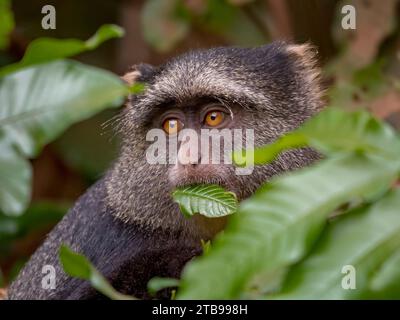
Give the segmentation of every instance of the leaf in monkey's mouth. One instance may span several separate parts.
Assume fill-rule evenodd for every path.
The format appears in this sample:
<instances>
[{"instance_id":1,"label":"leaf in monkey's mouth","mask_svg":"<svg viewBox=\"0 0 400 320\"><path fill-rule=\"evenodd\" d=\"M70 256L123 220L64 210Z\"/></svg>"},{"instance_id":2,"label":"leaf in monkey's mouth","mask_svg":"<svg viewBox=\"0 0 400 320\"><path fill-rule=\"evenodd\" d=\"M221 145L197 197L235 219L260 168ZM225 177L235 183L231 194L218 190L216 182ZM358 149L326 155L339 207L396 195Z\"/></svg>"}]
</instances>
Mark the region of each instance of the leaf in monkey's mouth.
<instances>
[{"instance_id":1,"label":"leaf in monkey's mouth","mask_svg":"<svg viewBox=\"0 0 400 320\"><path fill-rule=\"evenodd\" d=\"M206 185L191 185L177 188L172 194L174 201L178 203L182 212L186 216L192 216L195 214L200 214L210 218L216 218L232 214L236 212L238 205L237 196L232 192L227 191L219 185L211 184Z\"/></svg>"}]
</instances>

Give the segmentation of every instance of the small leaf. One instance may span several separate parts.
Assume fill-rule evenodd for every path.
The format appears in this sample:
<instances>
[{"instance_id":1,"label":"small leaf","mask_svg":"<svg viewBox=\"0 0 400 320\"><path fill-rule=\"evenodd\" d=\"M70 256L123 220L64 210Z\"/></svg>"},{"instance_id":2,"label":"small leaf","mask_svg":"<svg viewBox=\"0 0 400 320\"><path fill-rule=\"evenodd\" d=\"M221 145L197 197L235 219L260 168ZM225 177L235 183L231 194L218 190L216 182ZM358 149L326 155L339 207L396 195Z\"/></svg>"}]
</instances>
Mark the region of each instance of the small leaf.
<instances>
[{"instance_id":1,"label":"small leaf","mask_svg":"<svg viewBox=\"0 0 400 320\"><path fill-rule=\"evenodd\" d=\"M16 63L3 67L0 71L0 77L23 68L25 68L33 65L73 56L86 51L95 49L102 43L109 39L123 36L124 32L123 29L115 25L103 25L91 38L86 41L75 39L73 39L40 38L32 41L29 45L22 60Z\"/></svg>"},{"instance_id":2,"label":"small leaf","mask_svg":"<svg viewBox=\"0 0 400 320\"><path fill-rule=\"evenodd\" d=\"M94 35L85 42L84 41L85 49L90 50L92 50L96 49L99 45L108 40L114 38L119 38L123 37L125 33L123 28L120 27L116 25L110 24L105 24L107 25L102 25Z\"/></svg>"},{"instance_id":3,"label":"small leaf","mask_svg":"<svg viewBox=\"0 0 400 320\"><path fill-rule=\"evenodd\" d=\"M59 255L60 261L66 273L71 276L74 277L90 281L91 285L100 292L111 299L116 300L135 300L135 298L127 295L122 294L116 291L107 281L95 268L89 261L86 257L73 251L63 244L60 248Z\"/></svg>"},{"instance_id":4,"label":"small leaf","mask_svg":"<svg viewBox=\"0 0 400 320\"><path fill-rule=\"evenodd\" d=\"M91 265L87 258L81 255L76 253L64 245L61 245L59 254L61 262L65 272L71 276L76 277L81 279L90 280L92 269Z\"/></svg>"},{"instance_id":5,"label":"small leaf","mask_svg":"<svg viewBox=\"0 0 400 320\"><path fill-rule=\"evenodd\" d=\"M197 213L209 217L219 217L228 215L234 213L237 208L237 199L234 193L225 191L223 188L217 185L193 185L189 186L176 189L172 194L174 201L178 203L183 213L188 216L191 216Z\"/></svg>"},{"instance_id":6,"label":"small leaf","mask_svg":"<svg viewBox=\"0 0 400 320\"><path fill-rule=\"evenodd\" d=\"M169 278L154 277L148 282L147 286L150 294L154 295L159 291L163 289L174 287L177 287L179 284L179 279Z\"/></svg>"}]
</instances>

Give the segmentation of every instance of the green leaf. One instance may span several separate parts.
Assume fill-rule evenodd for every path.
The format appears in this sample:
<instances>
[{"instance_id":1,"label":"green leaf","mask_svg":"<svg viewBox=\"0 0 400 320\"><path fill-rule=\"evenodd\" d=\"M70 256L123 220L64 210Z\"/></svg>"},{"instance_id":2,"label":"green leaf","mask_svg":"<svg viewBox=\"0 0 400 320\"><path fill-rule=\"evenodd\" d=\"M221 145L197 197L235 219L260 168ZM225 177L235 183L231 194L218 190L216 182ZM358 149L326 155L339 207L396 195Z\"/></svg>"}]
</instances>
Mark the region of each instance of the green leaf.
<instances>
[{"instance_id":1,"label":"green leaf","mask_svg":"<svg viewBox=\"0 0 400 320\"><path fill-rule=\"evenodd\" d=\"M377 272L373 276L370 282L370 286L371 294L373 298L395 299L400 299L400 251L398 248L397 251L385 261Z\"/></svg>"},{"instance_id":2,"label":"green leaf","mask_svg":"<svg viewBox=\"0 0 400 320\"><path fill-rule=\"evenodd\" d=\"M393 256L391 260L381 268L380 273L371 279L376 269L400 247L400 189L389 193L378 202L358 208L346 215L342 216L328 227L309 256L299 264L293 267L289 273L281 293L275 298L300 299L362 299L368 297L370 280L374 290L381 290L389 284L398 282L400 278L400 254ZM342 288L342 279L347 275L342 273L342 268L348 265L354 266L356 281L356 289L346 289ZM400 291L397 291L397 295L386 298L400 298Z\"/></svg>"},{"instance_id":3,"label":"green leaf","mask_svg":"<svg viewBox=\"0 0 400 320\"><path fill-rule=\"evenodd\" d=\"M30 188L32 176L31 168L29 162L18 154L9 142L5 138L0 135L0 210L11 215L16 215L25 210L29 202L30 196Z\"/></svg>"},{"instance_id":4,"label":"green leaf","mask_svg":"<svg viewBox=\"0 0 400 320\"><path fill-rule=\"evenodd\" d=\"M63 244L60 248L59 257L65 272L72 277L76 277L81 279L90 280L92 269L91 265L87 258L82 255L76 253Z\"/></svg>"},{"instance_id":5,"label":"green leaf","mask_svg":"<svg viewBox=\"0 0 400 320\"><path fill-rule=\"evenodd\" d=\"M166 52L170 50L189 33L189 25L188 18L183 9L180 0L165 1L163 0L149 0L145 2L141 15L141 21L142 27L146 41L156 49L161 52Z\"/></svg>"},{"instance_id":6,"label":"green leaf","mask_svg":"<svg viewBox=\"0 0 400 320\"><path fill-rule=\"evenodd\" d=\"M233 160L236 165L239 166L261 165L264 164L269 163L276 159L281 152L287 150L295 148L300 148L306 146L308 141L307 137L299 132L295 132L293 133L289 133L277 139L274 143L258 148L254 150L241 150L233 152Z\"/></svg>"},{"instance_id":7,"label":"green leaf","mask_svg":"<svg viewBox=\"0 0 400 320\"><path fill-rule=\"evenodd\" d=\"M116 107L121 105L125 96L130 92L119 78L108 72L70 61L56 61L51 63L32 67L9 75L0 79L0 142L0 208L4 213L17 214L23 211L29 201L31 172L27 162L24 158L31 158L37 155L41 148L55 138L73 123L87 118L107 107Z\"/></svg>"},{"instance_id":8,"label":"green leaf","mask_svg":"<svg viewBox=\"0 0 400 320\"><path fill-rule=\"evenodd\" d=\"M63 244L60 248L59 255L60 261L63 267L65 272L72 277L76 277L82 279L90 281L91 285L100 292L111 299L116 300L134 300L134 298L117 292L107 281L95 268L89 261L86 257L73 251Z\"/></svg>"},{"instance_id":9,"label":"green leaf","mask_svg":"<svg viewBox=\"0 0 400 320\"><path fill-rule=\"evenodd\" d=\"M179 284L179 279L169 278L154 277L148 282L147 286L150 294L154 295L159 291L163 289L174 287L177 287Z\"/></svg>"},{"instance_id":10,"label":"green leaf","mask_svg":"<svg viewBox=\"0 0 400 320\"><path fill-rule=\"evenodd\" d=\"M188 216L191 216L197 213L211 218L225 216L234 213L237 208L237 200L234 193L225 191L223 188L217 185L193 185L176 189L172 194L174 201L178 203L183 213Z\"/></svg>"},{"instance_id":11,"label":"green leaf","mask_svg":"<svg viewBox=\"0 0 400 320\"><path fill-rule=\"evenodd\" d=\"M9 37L8 39L9 34L12 30L14 27L14 21L13 14L11 8L11 1L9 0L0 0L0 50L7 48L9 43Z\"/></svg>"},{"instance_id":12,"label":"green leaf","mask_svg":"<svg viewBox=\"0 0 400 320\"><path fill-rule=\"evenodd\" d=\"M387 189L396 178L400 165L398 160L391 160L369 155L354 154L336 157L322 161L317 165L276 178L263 186L249 199L241 203L237 214L233 215L224 233L216 239L209 253L205 256L196 259L185 268L178 297L184 299L222 299L237 298L248 282L259 273L273 272L298 261L306 254L315 243L323 228L327 217L334 209L352 199L382 191L383 186Z\"/></svg>"},{"instance_id":13,"label":"green leaf","mask_svg":"<svg viewBox=\"0 0 400 320\"><path fill-rule=\"evenodd\" d=\"M93 36L86 41L82 41L77 39L40 38L32 41L29 45L21 61L4 67L0 71L0 77L23 68L25 68L33 65L73 56L83 52L97 48L100 44L112 38L122 37L124 33L123 29L115 25L102 25L99 29Z\"/></svg>"},{"instance_id":14,"label":"green leaf","mask_svg":"<svg viewBox=\"0 0 400 320\"><path fill-rule=\"evenodd\" d=\"M272 144L259 148L254 151L254 164L264 164L273 161L279 154L279 153L288 149L310 146L327 155L348 152L365 152L381 154L393 157L399 157L400 153L400 143L396 134L390 126L380 122L364 111L359 111L350 113L334 108L328 108L315 117L306 122L301 128L282 137ZM234 162L245 163L237 160L242 156L243 151L239 151L233 154ZM252 154L247 161L251 162Z\"/></svg>"}]
</instances>

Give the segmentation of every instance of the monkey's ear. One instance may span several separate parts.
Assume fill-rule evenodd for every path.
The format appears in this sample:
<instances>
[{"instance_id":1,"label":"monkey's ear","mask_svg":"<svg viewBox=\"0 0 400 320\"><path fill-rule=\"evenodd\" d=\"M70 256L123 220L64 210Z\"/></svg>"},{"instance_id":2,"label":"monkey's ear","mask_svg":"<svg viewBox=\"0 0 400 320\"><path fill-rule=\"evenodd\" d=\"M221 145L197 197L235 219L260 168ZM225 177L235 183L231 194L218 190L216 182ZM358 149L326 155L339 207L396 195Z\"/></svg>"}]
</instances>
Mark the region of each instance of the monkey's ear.
<instances>
[{"instance_id":1,"label":"monkey's ear","mask_svg":"<svg viewBox=\"0 0 400 320\"><path fill-rule=\"evenodd\" d=\"M289 44L286 46L286 50L289 55L300 68L314 75L314 77L319 77L320 70L318 66L318 60L317 58L318 52L317 48L309 43L303 44Z\"/></svg>"},{"instance_id":2,"label":"monkey's ear","mask_svg":"<svg viewBox=\"0 0 400 320\"><path fill-rule=\"evenodd\" d=\"M319 98L323 95L323 91L321 88L321 71L319 67L317 58L318 52L317 48L309 43L303 44L288 44L286 47L286 51L289 55L289 56L293 61L295 66L297 66L297 71L301 74L304 81L306 85L313 89L314 94Z\"/></svg>"},{"instance_id":3,"label":"monkey's ear","mask_svg":"<svg viewBox=\"0 0 400 320\"><path fill-rule=\"evenodd\" d=\"M137 82L147 82L154 76L156 72L156 68L154 66L147 64L139 64L131 67L127 73L121 77L121 78L126 84L131 85L135 84Z\"/></svg>"}]
</instances>

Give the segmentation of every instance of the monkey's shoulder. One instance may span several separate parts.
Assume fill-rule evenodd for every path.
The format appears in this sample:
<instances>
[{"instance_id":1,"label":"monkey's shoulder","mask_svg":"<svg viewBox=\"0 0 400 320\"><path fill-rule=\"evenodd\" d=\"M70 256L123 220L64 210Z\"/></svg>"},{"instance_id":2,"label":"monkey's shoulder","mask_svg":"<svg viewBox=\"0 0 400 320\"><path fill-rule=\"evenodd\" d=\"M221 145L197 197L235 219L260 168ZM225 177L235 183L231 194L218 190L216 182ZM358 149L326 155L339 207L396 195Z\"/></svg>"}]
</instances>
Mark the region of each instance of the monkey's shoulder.
<instances>
[{"instance_id":1,"label":"monkey's shoulder","mask_svg":"<svg viewBox=\"0 0 400 320\"><path fill-rule=\"evenodd\" d=\"M67 276L61 267L58 256L60 246L64 244L87 257L92 264L98 269L117 290L126 294L131 294L141 298L149 298L147 291L147 282L154 277L179 277L182 269L186 262L200 253L200 248L186 243L176 234L162 230L147 229L143 224L125 222L115 217L115 212L107 205L105 181L101 180L90 188L76 203L57 226L51 231L43 245L37 250L10 288L9 294L11 299L90 299L102 297L85 281ZM50 291L42 287L43 274L42 270L45 265L53 266L56 274L56 287Z\"/></svg>"},{"instance_id":2,"label":"monkey's shoulder","mask_svg":"<svg viewBox=\"0 0 400 320\"><path fill-rule=\"evenodd\" d=\"M80 249L106 277L118 291L128 294L134 295L139 298L149 298L147 291L147 282L154 277L168 277L179 278L181 270L189 260L200 253L200 244L196 245L186 242L179 234L168 230L152 229L138 223L125 222L115 217L115 212L104 203L105 195L104 180L92 187L85 196L80 199L73 210L78 210L77 215L83 220L76 228L82 229L81 234L85 241L79 241ZM164 291L159 298L169 296L169 291ZM94 218L96 222L92 227L88 227ZM73 294L79 296L79 289ZM65 225L70 227L72 221Z\"/></svg>"}]
</instances>

